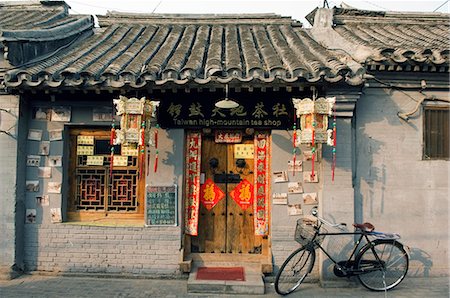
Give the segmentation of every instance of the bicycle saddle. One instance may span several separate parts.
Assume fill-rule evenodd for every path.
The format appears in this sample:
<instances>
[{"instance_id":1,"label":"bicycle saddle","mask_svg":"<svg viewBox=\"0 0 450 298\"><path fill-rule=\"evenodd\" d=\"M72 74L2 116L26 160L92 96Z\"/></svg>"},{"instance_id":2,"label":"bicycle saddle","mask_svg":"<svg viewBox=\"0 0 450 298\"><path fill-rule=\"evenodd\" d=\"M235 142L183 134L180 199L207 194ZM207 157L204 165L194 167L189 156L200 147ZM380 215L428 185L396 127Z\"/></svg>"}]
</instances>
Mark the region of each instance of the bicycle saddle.
<instances>
[{"instance_id":1,"label":"bicycle saddle","mask_svg":"<svg viewBox=\"0 0 450 298\"><path fill-rule=\"evenodd\" d=\"M375 227L371 223L367 222L362 224L355 223L352 225L356 228L367 232L371 232L374 231Z\"/></svg>"}]
</instances>

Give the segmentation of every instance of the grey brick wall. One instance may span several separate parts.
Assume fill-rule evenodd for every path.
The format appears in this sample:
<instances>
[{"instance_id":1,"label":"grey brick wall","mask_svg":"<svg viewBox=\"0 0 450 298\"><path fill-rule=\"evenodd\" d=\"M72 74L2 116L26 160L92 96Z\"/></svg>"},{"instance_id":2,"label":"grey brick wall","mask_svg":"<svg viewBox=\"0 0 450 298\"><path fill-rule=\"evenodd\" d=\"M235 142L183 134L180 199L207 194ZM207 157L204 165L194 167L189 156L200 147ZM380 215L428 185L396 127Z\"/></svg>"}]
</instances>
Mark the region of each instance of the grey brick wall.
<instances>
[{"instance_id":1,"label":"grey brick wall","mask_svg":"<svg viewBox=\"0 0 450 298\"><path fill-rule=\"evenodd\" d=\"M0 271L0 278L9 278L13 273L12 268L19 270L23 267L22 254L23 247L22 242L24 204L23 199L24 191L16 186L24 181L24 169L19 161L23 159L24 150L18 150L23 142L23 123L20 122L21 117L19 111L21 110L19 97L0 93L0 131L0 161L2 165L0 168L0 175L1 179L0 188L0 206Z\"/></svg>"},{"instance_id":2,"label":"grey brick wall","mask_svg":"<svg viewBox=\"0 0 450 298\"><path fill-rule=\"evenodd\" d=\"M155 275L170 275L179 274L179 263L181 243L180 227L105 227L81 225L66 223L60 224L32 224L26 225L25 234L25 257L26 271L40 271L88 273Z\"/></svg>"},{"instance_id":3,"label":"grey brick wall","mask_svg":"<svg viewBox=\"0 0 450 298\"><path fill-rule=\"evenodd\" d=\"M371 221L378 230L401 233L403 243L410 247L411 264L409 274L415 276L433 276L448 275L449 269L448 249L449 229L448 215L449 209L449 174L450 162L443 160L422 160L423 133L422 129L423 121L421 110L406 122L397 117L397 112L410 112L417 103L410 98L420 99L423 95L417 92L406 92L394 91L390 93L384 89L368 89L357 103L356 133L357 163L355 185L355 211L360 221ZM439 97L448 98L448 93L427 91L428 96L433 94Z\"/></svg>"}]
</instances>

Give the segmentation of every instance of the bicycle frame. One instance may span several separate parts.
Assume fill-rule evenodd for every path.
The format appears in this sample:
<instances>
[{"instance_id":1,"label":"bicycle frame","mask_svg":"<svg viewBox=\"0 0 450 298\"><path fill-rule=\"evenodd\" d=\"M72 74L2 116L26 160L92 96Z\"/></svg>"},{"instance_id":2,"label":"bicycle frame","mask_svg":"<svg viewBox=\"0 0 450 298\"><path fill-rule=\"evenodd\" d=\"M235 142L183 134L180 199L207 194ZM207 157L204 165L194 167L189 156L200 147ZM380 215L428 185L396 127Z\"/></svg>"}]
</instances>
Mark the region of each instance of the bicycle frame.
<instances>
[{"instance_id":1,"label":"bicycle frame","mask_svg":"<svg viewBox=\"0 0 450 298\"><path fill-rule=\"evenodd\" d=\"M365 239L366 245L371 245L370 247L378 263L382 266L382 262L374 249L372 243L374 242L368 238L369 234L367 232L363 231L348 232L322 233L320 231L321 226L322 228L323 223L319 221L320 223L317 228L314 236L310 243L316 248L318 248L335 264L336 268L342 272L341 277L346 276L364 274L370 272L374 270L379 270L379 267L371 270L359 270L358 268L354 268L354 262L357 255L357 251L360 251L364 246L364 245L360 247L361 242ZM317 237L324 236L343 236L345 235L359 235L357 240L354 244L351 254L347 260L341 261L336 261L327 251L321 244L316 241ZM361 248L358 250L359 247Z\"/></svg>"}]
</instances>

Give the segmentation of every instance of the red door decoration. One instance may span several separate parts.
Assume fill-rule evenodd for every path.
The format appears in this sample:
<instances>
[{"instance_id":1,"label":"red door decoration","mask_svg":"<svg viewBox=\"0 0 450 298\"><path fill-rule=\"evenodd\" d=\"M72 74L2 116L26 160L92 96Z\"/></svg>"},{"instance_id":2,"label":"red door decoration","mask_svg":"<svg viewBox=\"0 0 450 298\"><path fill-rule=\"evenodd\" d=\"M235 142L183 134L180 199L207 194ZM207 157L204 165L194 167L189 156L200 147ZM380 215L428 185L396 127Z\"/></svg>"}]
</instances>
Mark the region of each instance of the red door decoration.
<instances>
[{"instance_id":1,"label":"red door decoration","mask_svg":"<svg viewBox=\"0 0 450 298\"><path fill-rule=\"evenodd\" d=\"M230 193L230 195L233 199L241 208L241 209L246 210L248 207L253 205L253 186L250 182L245 179L244 178Z\"/></svg>"},{"instance_id":2,"label":"red door decoration","mask_svg":"<svg viewBox=\"0 0 450 298\"><path fill-rule=\"evenodd\" d=\"M200 195L200 173L201 151L201 132L188 132L187 139L186 174L186 186L185 221L185 233L189 235L198 236L198 230L199 205Z\"/></svg>"},{"instance_id":3,"label":"red door decoration","mask_svg":"<svg viewBox=\"0 0 450 298\"><path fill-rule=\"evenodd\" d=\"M220 200L224 198L225 194L209 177L201 187L200 190L200 200L207 210L211 210Z\"/></svg>"},{"instance_id":4,"label":"red door decoration","mask_svg":"<svg viewBox=\"0 0 450 298\"><path fill-rule=\"evenodd\" d=\"M296 112L297 118L300 118L300 129L294 132L294 145L305 144L310 144L312 151L312 163L311 180L314 180L315 172L314 166L316 155L316 143L327 143L333 146L333 160L335 160L335 155L336 151L335 147L336 129L336 121L333 122L333 130L328 129L328 117L332 115L335 102L335 98L327 98L321 97L317 99L316 91L314 88L313 93L313 98L296 99L292 99ZM335 162L332 163L332 178L334 181L334 172ZM297 128L294 124L294 130Z\"/></svg>"},{"instance_id":5,"label":"red door decoration","mask_svg":"<svg viewBox=\"0 0 450 298\"><path fill-rule=\"evenodd\" d=\"M269 134L261 132L255 132L255 155L254 159L255 165L254 177L256 182L254 186L254 190L256 194L256 198L254 201L254 209L255 217L254 215L255 235L261 236L268 235L269 227L268 208L269 164Z\"/></svg>"}]
</instances>

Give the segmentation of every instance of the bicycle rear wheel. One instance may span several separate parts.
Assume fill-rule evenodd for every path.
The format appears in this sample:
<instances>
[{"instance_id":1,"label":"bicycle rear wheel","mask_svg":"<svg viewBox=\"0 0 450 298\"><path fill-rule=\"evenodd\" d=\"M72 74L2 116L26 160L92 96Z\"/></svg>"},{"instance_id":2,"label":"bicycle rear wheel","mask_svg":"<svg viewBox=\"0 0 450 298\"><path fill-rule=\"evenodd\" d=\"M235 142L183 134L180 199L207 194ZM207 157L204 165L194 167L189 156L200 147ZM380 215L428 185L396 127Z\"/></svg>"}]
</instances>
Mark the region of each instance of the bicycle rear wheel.
<instances>
[{"instance_id":1,"label":"bicycle rear wheel","mask_svg":"<svg viewBox=\"0 0 450 298\"><path fill-rule=\"evenodd\" d=\"M284 262L280 268L276 276L275 283L275 289L278 294L282 295L286 295L296 290L304 280L311 271L314 265L315 259L315 252L313 248L301 247L292 253Z\"/></svg>"},{"instance_id":2,"label":"bicycle rear wheel","mask_svg":"<svg viewBox=\"0 0 450 298\"><path fill-rule=\"evenodd\" d=\"M402 244L393 240L376 240L372 250L370 244L363 247L356 260L357 268L363 272L367 272L357 276L362 285L367 288L374 291L383 291L392 289L396 286L403 280L407 273L409 264L409 258ZM375 257L374 250L379 260Z\"/></svg>"}]
</instances>

